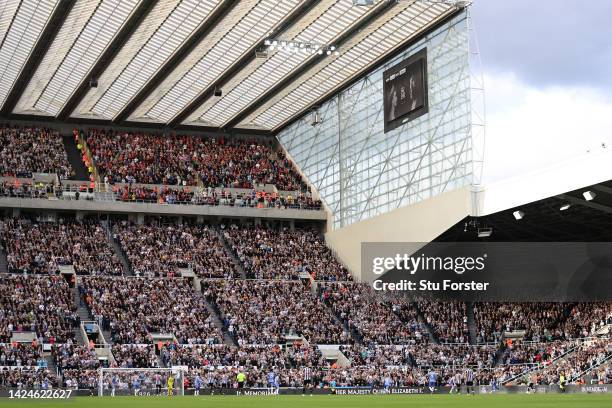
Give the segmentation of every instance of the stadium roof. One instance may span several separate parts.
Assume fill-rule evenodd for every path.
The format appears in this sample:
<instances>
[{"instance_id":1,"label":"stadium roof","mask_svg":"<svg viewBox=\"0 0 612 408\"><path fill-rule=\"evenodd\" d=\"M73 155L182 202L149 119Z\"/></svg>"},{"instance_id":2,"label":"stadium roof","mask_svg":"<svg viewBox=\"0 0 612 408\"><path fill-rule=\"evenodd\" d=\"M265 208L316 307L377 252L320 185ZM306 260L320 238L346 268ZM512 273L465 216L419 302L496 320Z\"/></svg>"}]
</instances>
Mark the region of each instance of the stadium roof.
<instances>
[{"instance_id":1,"label":"stadium roof","mask_svg":"<svg viewBox=\"0 0 612 408\"><path fill-rule=\"evenodd\" d=\"M378 0L371 6L355 6L351 0L6 0L0 8L0 115L5 118L34 118L105 124L142 124L159 128L188 126L210 130L275 131L297 118L360 74L371 69L391 54L458 12L465 3L449 0ZM265 40L290 41L336 47L338 54L295 52L269 49L265 58L256 57L256 51L265 50ZM222 90L222 96L215 96L215 90Z\"/></svg>"},{"instance_id":2,"label":"stadium roof","mask_svg":"<svg viewBox=\"0 0 612 408\"><path fill-rule=\"evenodd\" d=\"M557 164L544 169L492 183L481 188L475 188L473 196L474 210L472 214L450 228L436 239L438 241L471 241L478 240L477 229L492 228L492 235L481 239L492 241L612 241L612 152L606 147Z\"/></svg>"}]
</instances>

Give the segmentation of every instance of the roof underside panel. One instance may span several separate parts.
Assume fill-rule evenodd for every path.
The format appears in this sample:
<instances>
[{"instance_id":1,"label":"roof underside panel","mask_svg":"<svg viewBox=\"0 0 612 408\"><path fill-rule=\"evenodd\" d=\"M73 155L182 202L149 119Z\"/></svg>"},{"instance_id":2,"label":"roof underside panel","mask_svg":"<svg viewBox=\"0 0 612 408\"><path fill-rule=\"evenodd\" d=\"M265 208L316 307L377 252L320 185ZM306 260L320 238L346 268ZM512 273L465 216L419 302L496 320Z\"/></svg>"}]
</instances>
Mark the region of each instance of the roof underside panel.
<instances>
[{"instance_id":1,"label":"roof underside panel","mask_svg":"<svg viewBox=\"0 0 612 408\"><path fill-rule=\"evenodd\" d=\"M289 86L240 123L240 127L250 127L274 129L304 111L321 98L336 89L386 54L436 21L451 10L449 6L441 4L415 2L417 3L407 4L402 8L393 8L370 25L367 30L361 32L342 47L338 56L330 56L306 72Z\"/></svg>"},{"instance_id":2,"label":"roof underside panel","mask_svg":"<svg viewBox=\"0 0 612 408\"><path fill-rule=\"evenodd\" d=\"M75 116L93 117L107 119L113 119L176 51L206 20L211 13L219 4L220 0L165 0L157 3L152 11L122 49L110 66L99 79L98 88L91 89L77 108Z\"/></svg>"},{"instance_id":3,"label":"roof underside panel","mask_svg":"<svg viewBox=\"0 0 612 408\"><path fill-rule=\"evenodd\" d=\"M0 17L0 27L5 33L2 39L0 51L0 106L3 105L15 81L19 75L30 54L57 4L58 0L21 1L16 8L12 3L3 5Z\"/></svg>"},{"instance_id":4,"label":"roof underside panel","mask_svg":"<svg viewBox=\"0 0 612 408\"><path fill-rule=\"evenodd\" d=\"M180 124L222 129L230 127L274 132L370 68L458 8L453 1L405 0L401 1L377 0L368 7L355 6L350 0L0 0L0 109L3 116L20 115L95 120L102 124L127 122L174 126ZM338 46L338 55L314 54L298 48L299 52L275 49L268 50L265 58L256 58L255 51L267 39ZM213 90L221 87L222 96L213 96ZM97 87L88 87L90 79L96 80Z\"/></svg>"},{"instance_id":5,"label":"roof underside panel","mask_svg":"<svg viewBox=\"0 0 612 408\"><path fill-rule=\"evenodd\" d=\"M316 58L310 54L275 52L263 62L255 60L242 71L240 75L223 89L225 95L219 99L209 100L183 123L210 124L221 127L261 95L284 78L292 73L311 58ZM301 19L294 27L284 34L277 40L289 40L322 44L332 44L336 38L370 12L374 8L360 7L354 7L351 0L328 1Z\"/></svg>"},{"instance_id":6,"label":"roof underside panel","mask_svg":"<svg viewBox=\"0 0 612 408\"><path fill-rule=\"evenodd\" d=\"M132 120L150 120L167 123L175 116L191 101L209 86L247 52L253 52L252 48L266 37L300 2L299 0L261 0L256 2L252 1L244 1L234 12L227 16L219 26L217 32L211 35L213 41L204 41L192 52L188 69L183 65L170 74L167 81L162 85L160 92L156 92L143 106L134 113Z\"/></svg>"},{"instance_id":7,"label":"roof underside panel","mask_svg":"<svg viewBox=\"0 0 612 408\"><path fill-rule=\"evenodd\" d=\"M79 0L72 9L15 109L16 113L42 114L55 116L61 109L85 77L138 4L139 0Z\"/></svg>"}]
</instances>

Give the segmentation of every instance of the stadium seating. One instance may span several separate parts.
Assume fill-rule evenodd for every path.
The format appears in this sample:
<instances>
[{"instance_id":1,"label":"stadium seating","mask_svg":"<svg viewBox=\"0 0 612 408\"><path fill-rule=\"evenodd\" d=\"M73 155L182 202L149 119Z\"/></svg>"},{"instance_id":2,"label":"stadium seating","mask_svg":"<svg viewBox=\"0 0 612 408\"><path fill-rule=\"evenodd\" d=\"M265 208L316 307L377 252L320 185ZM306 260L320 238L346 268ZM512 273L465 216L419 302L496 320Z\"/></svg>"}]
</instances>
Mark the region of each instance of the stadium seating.
<instances>
[{"instance_id":1,"label":"stadium seating","mask_svg":"<svg viewBox=\"0 0 612 408\"><path fill-rule=\"evenodd\" d=\"M104 327L109 327L114 343L152 343L151 334L156 333L174 335L179 343L213 343L220 342L221 334L213 323L202 296L194 292L186 280L178 279L86 277L79 288L82 296L93 316L101 316L104 321Z\"/></svg>"},{"instance_id":2,"label":"stadium seating","mask_svg":"<svg viewBox=\"0 0 612 408\"><path fill-rule=\"evenodd\" d=\"M303 336L310 342L318 344L340 344L352 341L349 336L332 316L319 299L312 294L308 286L300 282L256 281L211 281L206 283L204 294L215 303L230 334L235 337L239 344L278 344L283 342L285 336Z\"/></svg>"},{"instance_id":3,"label":"stadium seating","mask_svg":"<svg viewBox=\"0 0 612 408\"><path fill-rule=\"evenodd\" d=\"M264 279L298 279L302 273L312 277L317 280L340 281L352 280L349 272L335 258L330 249L326 246L319 233L313 230L299 229L292 231L288 229L278 230L264 227L246 228L240 228L234 225L225 231L225 237L243 264L249 278Z\"/></svg>"},{"instance_id":4,"label":"stadium seating","mask_svg":"<svg viewBox=\"0 0 612 408\"><path fill-rule=\"evenodd\" d=\"M12 334L16 332L34 332L40 340L50 343L62 343L74 337L74 327L79 321L73 296L65 280L57 275L48 277L42 276L0 276L0 307L2 312L0 316L0 343L6 343L11 342Z\"/></svg>"},{"instance_id":5,"label":"stadium seating","mask_svg":"<svg viewBox=\"0 0 612 408\"><path fill-rule=\"evenodd\" d=\"M0 219L0 229L1 237L7 252L8 267L10 272L41 273L57 273L60 265L73 265L77 274L106 275L123 275L123 268L119 258L114 252L103 227L96 221L85 221L63 220L59 222L37 222L24 218Z\"/></svg>"},{"instance_id":6,"label":"stadium seating","mask_svg":"<svg viewBox=\"0 0 612 408\"><path fill-rule=\"evenodd\" d=\"M132 270L137 276L146 276L169 277L177 276L181 268L191 268L195 274L202 278L212 278L235 277L236 271L232 259L225 249L218 232L208 226L190 225L175 225L159 226L150 224L138 225L125 222L113 226L113 237L120 243L121 247L126 254Z\"/></svg>"},{"instance_id":7,"label":"stadium seating","mask_svg":"<svg viewBox=\"0 0 612 408\"><path fill-rule=\"evenodd\" d=\"M111 182L130 182L150 184L186 185L194 186L200 183L206 187L220 187L251 188L256 184L274 184L279 190L296 191L305 189L305 185L289 161L278 152L274 151L270 144L259 141L252 141L216 139L191 136L174 136L118 132L90 129L85 139L92 154L96 165L101 174Z\"/></svg>"},{"instance_id":8,"label":"stadium seating","mask_svg":"<svg viewBox=\"0 0 612 408\"><path fill-rule=\"evenodd\" d=\"M12 127L0 124L0 176L23 177L31 177L32 173L50 173L57 174L60 178L65 179L72 177L74 173L69 163L60 135L55 131L46 128L28 127Z\"/></svg>"}]
</instances>

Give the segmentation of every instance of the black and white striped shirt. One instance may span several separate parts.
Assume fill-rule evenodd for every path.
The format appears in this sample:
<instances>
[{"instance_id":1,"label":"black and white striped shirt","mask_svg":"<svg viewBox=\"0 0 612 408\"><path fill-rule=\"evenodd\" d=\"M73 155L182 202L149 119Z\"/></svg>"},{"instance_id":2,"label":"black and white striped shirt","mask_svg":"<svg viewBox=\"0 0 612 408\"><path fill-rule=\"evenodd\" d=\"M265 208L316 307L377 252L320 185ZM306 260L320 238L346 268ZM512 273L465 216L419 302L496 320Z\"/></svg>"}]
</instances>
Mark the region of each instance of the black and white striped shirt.
<instances>
[{"instance_id":1,"label":"black and white striped shirt","mask_svg":"<svg viewBox=\"0 0 612 408\"><path fill-rule=\"evenodd\" d=\"M304 367L303 370L303 376L305 381L310 381L312 378L312 369L309 367Z\"/></svg>"}]
</instances>

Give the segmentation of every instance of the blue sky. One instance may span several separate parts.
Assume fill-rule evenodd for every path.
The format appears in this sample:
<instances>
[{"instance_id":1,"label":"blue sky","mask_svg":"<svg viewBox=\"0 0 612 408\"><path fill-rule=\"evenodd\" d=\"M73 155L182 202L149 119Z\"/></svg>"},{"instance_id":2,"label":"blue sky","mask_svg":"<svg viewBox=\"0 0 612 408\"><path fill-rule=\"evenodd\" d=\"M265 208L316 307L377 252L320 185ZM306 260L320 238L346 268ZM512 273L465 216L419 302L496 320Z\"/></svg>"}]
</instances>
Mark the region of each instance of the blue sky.
<instances>
[{"instance_id":1,"label":"blue sky","mask_svg":"<svg viewBox=\"0 0 612 408\"><path fill-rule=\"evenodd\" d=\"M599 149L604 142L612 152L612 25L608 21L612 14L612 0L473 0L472 15L479 42L485 82L487 117L487 137L485 159L485 183L542 167Z\"/></svg>"}]
</instances>

